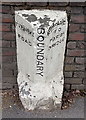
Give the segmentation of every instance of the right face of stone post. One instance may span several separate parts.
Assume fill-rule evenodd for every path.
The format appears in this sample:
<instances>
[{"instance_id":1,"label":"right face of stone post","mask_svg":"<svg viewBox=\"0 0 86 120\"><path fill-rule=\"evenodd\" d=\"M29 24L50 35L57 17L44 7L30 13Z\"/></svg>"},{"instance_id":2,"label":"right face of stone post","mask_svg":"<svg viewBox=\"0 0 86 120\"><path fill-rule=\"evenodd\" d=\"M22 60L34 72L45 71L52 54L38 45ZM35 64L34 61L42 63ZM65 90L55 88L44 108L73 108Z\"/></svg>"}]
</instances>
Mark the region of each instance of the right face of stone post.
<instances>
[{"instance_id":1,"label":"right face of stone post","mask_svg":"<svg viewBox=\"0 0 86 120\"><path fill-rule=\"evenodd\" d=\"M25 109L32 110L36 108L43 109L49 109L53 107L56 107L61 106L62 96L63 92L64 78L63 74L64 56L66 43L67 35L67 26L68 24L67 19L67 15L65 11L47 10L24 10L20 11L16 11L15 13L16 31L17 54L17 55L18 75L17 80L19 88L19 95L22 103Z\"/></svg>"}]
</instances>

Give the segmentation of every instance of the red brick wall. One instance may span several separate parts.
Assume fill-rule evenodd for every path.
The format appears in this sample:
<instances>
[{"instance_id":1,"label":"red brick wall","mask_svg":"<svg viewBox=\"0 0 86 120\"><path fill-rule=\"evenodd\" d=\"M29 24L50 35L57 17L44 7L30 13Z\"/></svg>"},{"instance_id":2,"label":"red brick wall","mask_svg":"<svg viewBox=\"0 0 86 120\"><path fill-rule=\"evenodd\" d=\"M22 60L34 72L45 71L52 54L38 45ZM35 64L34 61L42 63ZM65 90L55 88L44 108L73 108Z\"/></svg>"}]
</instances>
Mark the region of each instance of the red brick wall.
<instances>
[{"instance_id":1,"label":"red brick wall","mask_svg":"<svg viewBox=\"0 0 86 120\"><path fill-rule=\"evenodd\" d=\"M9 3L3 3L2 6L2 10L0 6L0 13L2 13L2 26L0 22L0 36L2 31L2 46L0 45L0 49L2 47L2 73L3 77L2 81L3 85L3 89L7 89L14 88L17 86L17 80L16 82L17 73L16 54L15 29L15 22L14 17L15 19L14 12L15 10L30 9L35 9L33 8L42 9L51 9L62 10L66 10L68 14L69 27L68 30L68 36L66 49L65 58L64 72L65 78L65 88L68 89L84 89L85 78L85 74L84 73L86 68L85 67L86 59L85 52L86 54L85 48L86 50L86 44L85 40L86 40L85 36L86 32L86 4L84 3L63 3L48 3L50 2L42 3L11 3L7 2ZM0 44L1 44L1 40L0 39Z\"/></svg>"}]
</instances>

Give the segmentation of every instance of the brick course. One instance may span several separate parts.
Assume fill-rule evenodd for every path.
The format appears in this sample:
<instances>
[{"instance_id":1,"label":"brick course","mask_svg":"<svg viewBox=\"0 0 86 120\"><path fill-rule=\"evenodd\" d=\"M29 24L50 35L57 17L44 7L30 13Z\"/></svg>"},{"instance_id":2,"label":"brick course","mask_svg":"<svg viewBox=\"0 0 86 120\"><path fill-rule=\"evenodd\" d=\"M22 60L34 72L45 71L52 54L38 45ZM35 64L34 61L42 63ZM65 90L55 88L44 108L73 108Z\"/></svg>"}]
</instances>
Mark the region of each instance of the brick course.
<instances>
[{"instance_id":1,"label":"brick course","mask_svg":"<svg viewBox=\"0 0 86 120\"><path fill-rule=\"evenodd\" d=\"M68 50L67 53L68 56L78 56L76 57L81 56L85 56L85 51L83 50Z\"/></svg>"},{"instance_id":2,"label":"brick course","mask_svg":"<svg viewBox=\"0 0 86 120\"><path fill-rule=\"evenodd\" d=\"M24 3L10 2L12 3L7 2L3 3L2 10L0 6L0 13L2 13L2 21L0 20L3 24L0 23L0 36L2 31L2 42L0 40L0 44L3 43L0 46L0 50L2 46L2 55L3 53L2 60L2 65L3 71L2 69L3 80L2 78L3 84L3 89L11 89L15 87L15 88L17 87L17 83L16 79L17 75L16 54L16 47L15 28L15 23L14 17L15 19L14 12L15 10L30 9L49 9L62 10L66 10L68 14L69 27L68 28L68 35L66 49L64 67L65 85L65 89L84 89L85 78L85 74L84 73L86 69L85 67L86 59L85 51L86 47L86 44L84 40L86 39L85 37L86 31L86 3L81 2L83 3L61 2L56 2L56 3L45 0L47 1L43 3L36 3L28 2Z\"/></svg>"},{"instance_id":3,"label":"brick course","mask_svg":"<svg viewBox=\"0 0 86 120\"><path fill-rule=\"evenodd\" d=\"M69 40L84 40L84 33L71 33L69 36Z\"/></svg>"}]
</instances>

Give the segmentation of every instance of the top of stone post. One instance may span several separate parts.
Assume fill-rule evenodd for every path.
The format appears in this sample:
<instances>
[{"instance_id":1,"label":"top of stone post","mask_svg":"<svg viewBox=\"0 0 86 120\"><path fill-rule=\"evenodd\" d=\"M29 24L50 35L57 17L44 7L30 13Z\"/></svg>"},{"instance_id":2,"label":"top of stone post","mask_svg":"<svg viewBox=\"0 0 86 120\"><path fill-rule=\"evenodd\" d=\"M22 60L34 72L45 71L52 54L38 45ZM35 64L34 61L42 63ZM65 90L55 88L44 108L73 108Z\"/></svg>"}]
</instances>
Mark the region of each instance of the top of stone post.
<instances>
[{"instance_id":1,"label":"top of stone post","mask_svg":"<svg viewBox=\"0 0 86 120\"><path fill-rule=\"evenodd\" d=\"M44 10L46 9L42 10L38 10L34 9L35 10L25 10L15 11L15 14L19 15L21 17L27 21L28 22L33 24L33 25L37 24L36 25L39 23L43 23L47 26L45 27L50 26L51 26L53 22L57 21L57 20L61 19L61 18L66 16L66 11L52 10L46 10L48 9Z\"/></svg>"}]
</instances>

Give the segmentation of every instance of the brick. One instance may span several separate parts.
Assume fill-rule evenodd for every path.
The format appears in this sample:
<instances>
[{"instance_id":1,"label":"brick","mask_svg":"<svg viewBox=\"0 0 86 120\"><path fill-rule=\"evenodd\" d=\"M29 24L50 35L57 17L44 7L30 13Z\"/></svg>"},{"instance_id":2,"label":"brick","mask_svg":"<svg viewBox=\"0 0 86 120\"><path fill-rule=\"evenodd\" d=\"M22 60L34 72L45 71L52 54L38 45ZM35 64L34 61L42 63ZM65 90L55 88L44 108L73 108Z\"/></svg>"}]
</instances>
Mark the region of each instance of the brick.
<instances>
[{"instance_id":1,"label":"brick","mask_svg":"<svg viewBox=\"0 0 86 120\"><path fill-rule=\"evenodd\" d=\"M51 9L56 10L66 11L65 10L65 8L68 12L67 8L68 10L68 7L63 6L65 7L59 6L55 6L57 7L51 6L47 6L48 9L53 10Z\"/></svg>"},{"instance_id":2,"label":"brick","mask_svg":"<svg viewBox=\"0 0 86 120\"><path fill-rule=\"evenodd\" d=\"M13 56L2 56L2 61L3 65L5 63L12 63L13 61Z\"/></svg>"},{"instance_id":3,"label":"brick","mask_svg":"<svg viewBox=\"0 0 86 120\"><path fill-rule=\"evenodd\" d=\"M67 53L68 56L85 56L85 51L83 50L68 50Z\"/></svg>"},{"instance_id":4,"label":"brick","mask_svg":"<svg viewBox=\"0 0 86 120\"><path fill-rule=\"evenodd\" d=\"M85 66L83 65L76 65L72 64L74 65L65 65L65 71L85 71Z\"/></svg>"},{"instance_id":5,"label":"brick","mask_svg":"<svg viewBox=\"0 0 86 120\"><path fill-rule=\"evenodd\" d=\"M7 83L3 83L2 86L2 90L15 89L13 88L17 89L16 88L18 89L18 85L13 83L14 84Z\"/></svg>"},{"instance_id":6,"label":"brick","mask_svg":"<svg viewBox=\"0 0 86 120\"><path fill-rule=\"evenodd\" d=\"M82 64L86 63L86 59L84 58L79 57L81 58L79 58L78 56L75 60L76 63L78 64Z\"/></svg>"},{"instance_id":7,"label":"brick","mask_svg":"<svg viewBox=\"0 0 86 120\"><path fill-rule=\"evenodd\" d=\"M70 34L69 35L69 40L84 40L84 36L85 38L84 33L72 33Z\"/></svg>"},{"instance_id":8,"label":"brick","mask_svg":"<svg viewBox=\"0 0 86 120\"><path fill-rule=\"evenodd\" d=\"M68 49L72 49L76 48L76 42L68 42L67 47Z\"/></svg>"},{"instance_id":9,"label":"brick","mask_svg":"<svg viewBox=\"0 0 86 120\"><path fill-rule=\"evenodd\" d=\"M37 6L41 6L44 7L42 6L47 6L48 2L47 4L48 0L43 0L41 1L39 0L39 2L27 2L27 4L25 5L31 6L35 6L33 7Z\"/></svg>"},{"instance_id":10,"label":"brick","mask_svg":"<svg viewBox=\"0 0 86 120\"><path fill-rule=\"evenodd\" d=\"M0 25L2 22L2 14L0 14Z\"/></svg>"},{"instance_id":11,"label":"brick","mask_svg":"<svg viewBox=\"0 0 86 120\"><path fill-rule=\"evenodd\" d=\"M5 47L6 48L10 47L10 41L4 41L3 39L2 44L3 49Z\"/></svg>"},{"instance_id":12,"label":"brick","mask_svg":"<svg viewBox=\"0 0 86 120\"><path fill-rule=\"evenodd\" d=\"M2 14L2 21L0 21L0 22L5 23L13 23L14 21L13 16L9 14Z\"/></svg>"},{"instance_id":13,"label":"brick","mask_svg":"<svg viewBox=\"0 0 86 120\"><path fill-rule=\"evenodd\" d=\"M86 69L84 65L75 65L76 69L74 70L79 71L85 71L85 69Z\"/></svg>"},{"instance_id":14,"label":"brick","mask_svg":"<svg viewBox=\"0 0 86 120\"><path fill-rule=\"evenodd\" d=\"M2 69L4 73L4 70L8 70L6 71L11 70L13 74L15 72L13 70L15 69L16 71L17 67L17 63L15 62L11 62L13 63L5 63L2 65Z\"/></svg>"},{"instance_id":15,"label":"brick","mask_svg":"<svg viewBox=\"0 0 86 120\"><path fill-rule=\"evenodd\" d=\"M2 55L2 48L0 48L0 58Z\"/></svg>"},{"instance_id":16,"label":"brick","mask_svg":"<svg viewBox=\"0 0 86 120\"><path fill-rule=\"evenodd\" d=\"M0 62L0 78L2 75L2 64Z\"/></svg>"},{"instance_id":17,"label":"brick","mask_svg":"<svg viewBox=\"0 0 86 120\"><path fill-rule=\"evenodd\" d=\"M76 45L77 48L80 49L85 49L86 47L86 42L77 42Z\"/></svg>"},{"instance_id":18,"label":"brick","mask_svg":"<svg viewBox=\"0 0 86 120\"><path fill-rule=\"evenodd\" d=\"M22 2L12 2L8 1L10 2L2 2L2 5L4 5L7 6L5 5L10 6L15 6L24 5L26 3Z\"/></svg>"},{"instance_id":19,"label":"brick","mask_svg":"<svg viewBox=\"0 0 86 120\"><path fill-rule=\"evenodd\" d=\"M2 88L2 82L0 80L0 94L1 96Z\"/></svg>"},{"instance_id":20,"label":"brick","mask_svg":"<svg viewBox=\"0 0 86 120\"><path fill-rule=\"evenodd\" d=\"M79 1L75 2L74 0L71 0L69 5L74 7L75 5L75 7L82 6L86 6L86 2L85 1L81 2L77 2Z\"/></svg>"},{"instance_id":21,"label":"brick","mask_svg":"<svg viewBox=\"0 0 86 120\"><path fill-rule=\"evenodd\" d=\"M11 11L11 10L10 6L2 6L2 8L0 8L0 14L1 12L4 13L10 13Z\"/></svg>"},{"instance_id":22,"label":"brick","mask_svg":"<svg viewBox=\"0 0 86 120\"><path fill-rule=\"evenodd\" d=\"M0 48L2 48L2 40L0 40Z\"/></svg>"},{"instance_id":23,"label":"brick","mask_svg":"<svg viewBox=\"0 0 86 120\"><path fill-rule=\"evenodd\" d=\"M82 78L65 78L65 83L68 84L82 84Z\"/></svg>"},{"instance_id":24,"label":"brick","mask_svg":"<svg viewBox=\"0 0 86 120\"><path fill-rule=\"evenodd\" d=\"M67 57L66 56L65 63L69 64L74 63L74 57Z\"/></svg>"},{"instance_id":25,"label":"brick","mask_svg":"<svg viewBox=\"0 0 86 120\"><path fill-rule=\"evenodd\" d=\"M83 90L84 90L84 85L82 84L80 85L73 85L72 84L71 89Z\"/></svg>"},{"instance_id":26,"label":"brick","mask_svg":"<svg viewBox=\"0 0 86 120\"><path fill-rule=\"evenodd\" d=\"M82 84L84 84L86 88L86 75L85 77L82 81Z\"/></svg>"},{"instance_id":27,"label":"brick","mask_svg":"<svg viewBox=\"0 0 86 120\"><path fill-rule=\"evenodd\" d=\"M2 40L2 32L0 32L0 40Z\"/></svg>"},{"instance_id":28,"label":"brick","mask_svg":"<svg viewBox=\"0 0 86 120\"><path fill-rule=\"evenodd\" d=\"M85 18L86 16L82 15L72 15L70 20L72 21L70 22L77 23L85 23Z\"/></svg>"},{"instance_id":29,"label":"brick","mask_svg":"<svg viewBox=\"0 0 86 120\"><path fill-rule=\"evenodd\" d=\"M84 8L84 13L86 16L86 5Z\"/></svg>"},{"instance_id":30,"label":"brick","mask_svg":"<svg viewBox=\"0 0 86 120\"><path fill-rule=\"evenodd\" d=\"M11 31L10 24L5 25L7 24L3 24L1 25L0 23L0 33L2 31L3 32L7 32Z\"/></svg>"},{"instance_id":31,"label":"brick","mask_svg":"<svg viewBox=\"0 0 86 120\"><path fill-rule=\"evenodd\" d=\"M10 76L6 77L8 76L2 78L3 82L4 83L17 84L17 80L16 77L12 77L14 76L10 77L12 76L8 77Z\"/></svg>"},{"instance_id":32,"label":"brick","mask_svg":"<svg viewBox=\"0 0 86 120\"><path fill-rule=\"evenodd\" d=\"M4 31L3 30L3 28L1 24L0 25L0 32ZM5 25L4 29L6 27Z\"/></svg>"},{"instance_id":33,"label":"brick","mask_svg":"<svg viewBox=\"0 0 86 120\"><path fill-rule=\"evenodd\" d=\"M2 57L0 55L0 62L2 65Z\"/></svg>"},{"instance_id":34,"label":"brick","mask_svg":"<svg viewBox=\"0 0 86 120\"><path fill-rule=\"evenodd\" d=\"M2 51L2 55L4 56L8 55L6 56L16 55L16 50L14 49L8 48L10 49L6 48L3 48Z\"/></svg>"},{"instance_id":35,"label":"brick","mask_svg":"<svg viewBox=\"0 0 86 120\"><path fill-rule=\"evenodd\" d=\"M0 14L2 11L2 5L0 3Z\"/></svg>"},{"instance_id":36,"label":"brick","mask_svg":"<svg viewBox=\"0 0 86 120\"><path fill-rule=\"evenodd\" d=\"M73 6L75 7L71 7L71 13L74 14L78 14L83 13L83 8L81 7L77 7Z\"/></svg>"},{"instance_id":37,"label":"brick","mask_svg":"<svg viewBox=\"0 0 86 120\"><path fill-rule=\"evenodd\" d=\"M80 24L70 24L69 28L69 32L80 32Z\"/></svg>"},{"instance_id":38,"label":"brick","mask_svg":"<svg viewBox=\"0 0 86 120\"><path fill-rule=\"evenodd\" d=\"M5 40L16 40L15 35L15 33L9 32L3 32L2 35L2 39Z\"/></svg>"},{"instance_id":39,"label":"brick","mask_svg":"<svg viewBox=\"0 0 86 120\"><path fill-rule=\"evenodd\" d=\"M64 75L67 79L67 77L72 77L72 74L74 73L70 72L65 72Z\"/></svg>"},{"instance_id":40,"label":"brick","mask_svg":"<svg viewBox=\"0 0 86 120\"><path fill-rule=\"evenodd\" d=\"M12 56L12 58L13 62L17 62L17 56L15 55L16 56Z\"/></svg>"},{"instance_id":41,"label":"brick","mask_svg":"<svg viewBox=\"0 0 86 120\"><path fill-rule=\"evenodd\" d=\"M0 61L3 63L1 64L8 63L17 62L17 56L16 55L14 56L2 56L2 62L0 58Z\"/></svg>"},{"instance_id":42,"label":"brick","mask_svg":"<svg viewBox=\"0 0 86 120\"><path fill-rule=\"evenodd\" d=\"M74 77L78 77L76 78L80 77L78 78L84 78L85 76L84 72L74 72Z\"/></svg>"},{"instance_id":43,"label":"brick","mask_svg":"<svg viewBox=\"0 0 86 120\"><path fill-rule=\"evenodd\" d=\"M18 72L18 71L11 68L10 67L8 68L9 65L11 65L12 66L11 63L10 64L8 64L8 66L5 69L3 64L2 75L3 77L16 77ZM5 66L7 65L5 64ZM16 66L15 67L16 67ZM16 68L15 69L16 69Z\"/></svg>"},{"instance_id":44,"label":"brick","mask_svg":"<svg viewBox=\"0 0 86 120\"><path fill-rule=\"evenodd\" d=\"M70 1L66 0L66 3L65 0L62 1L64 2L51 2L54 0L49 0L49 6L55 6L53 7L58 6L66 6L70 3L68 2Z\"/></svg>"},{"instance_id":45,"label":"brick","mask_svg":"<svg viewBox=\"0 0 86 120\"><path fill-rule=\"evenodd\" d=\"M13 71L13 75L17 77L18 71L19 70L15 69ZM17 65L17 64L16 63L16 65ZM17 67L16 66L16 68L17 68Z\"/></svg>"},{"instance_id":46,"label":"brick","mask_svg":"<svg viewBox=\"0 0 86 120\"><path fill-rule=\"evenodd\" d=\"M11 24L11 31L15 32L15 24Z\"/></svg>"},{"instance_id":47,"label":"brick","mask_svg":"<svg viewBox=\"0 0 86 120\"><path fill-rule=\"evenodd\" d=\"M2 63L0 63L0 72L3 72L1 71L2 69Z\"/></svg>"},{"instance_id":48,"label":"brick","mask_svg":"<svg viewBox=\"0 0 86 120\"><path fill-rule=\"evenodd\" d=\"M70 90L70 86L72 85L69 84L65 84L64 87L66 90Z\"/></svg>"},{"instance_id":49,"label":"brick","mask_svg":"<svg viewBox=\"0 0 86 120\"><path fill-rule=\"evenodd\" d=\"M16 41L11 41L11 47L15 48L16 46Z\"/></svg>"},{"instance_id":50,"label":"brick","mask_svg":"<svg viewBox=\"0 0 86 120\"><path fill-rule=\"evenodd\" d=\"M76 70L76 66L74 65L65 65L65 71L75 71Z\"/></svg>"},{"instance_id":51,"label":"brick","mask_svg":"<svg viewBox=\"0 0 86 120\"><path fill-rule=\"evenodd\" d=\"M84 25L81 25L80 32L86 33L86 24L82 24Z\"/></svg>"},{"instance_id":52,"label":"brick","mask_svg":"<svg viewBox=\"0 0 86 120\"><path fill-rule=\"evenodd\" d=\"M23 9L28 10L32 9L33 8L28 5L23 5L25 6L17 6L13 7L13 5L11 9L11 14L15 15L15 11L21 10L25 10ZM16 30L14 28L15 24L12 29L14 30L12 31Z\"/></svg>"},{"instance_id":53,"label":"brick","mask_svg":"<svg viewBox=\"0 0 86 120\"><path fill-rule=\"evenodd\" d=\"M2 76L6 77L13 76L13 74L12 70L11 70L7 69L9 70L5 69L7 70L3 69L2 70Z\"/></svg>"},{"instance_id":54,"label":"brick","mask_svg":"<svg viewBox=\"0 0 86 120\"><path fill-rule=\"evenodd\" d=\"M23 5L25 6L17 6L13 7L13 5L11 9L14 8L13 10L15 10L12 12L16 13L14 12L18 10L24 10L22 9L26 8L27 5ZM28 8L29 10L29 6L28 4Z\"/></svg>"}]
</instances>

